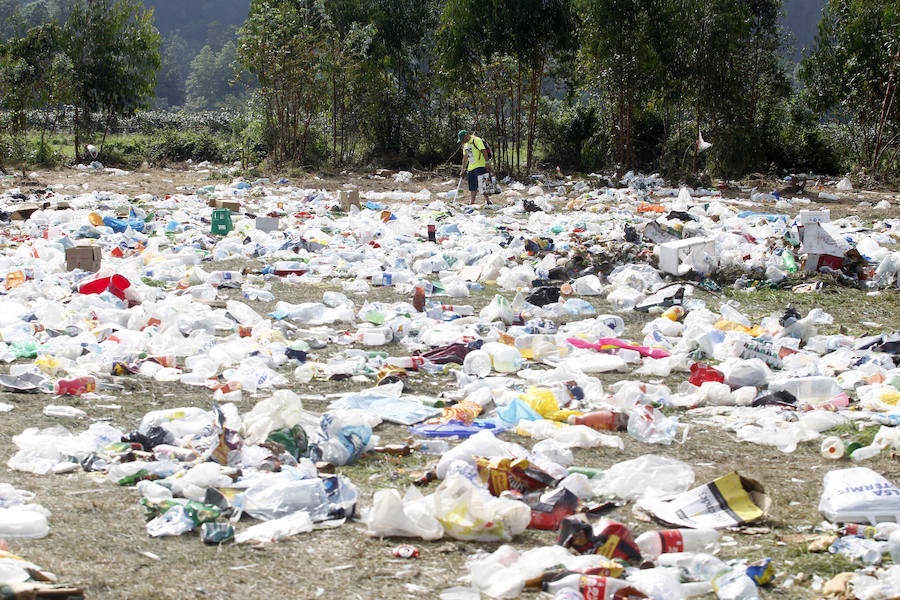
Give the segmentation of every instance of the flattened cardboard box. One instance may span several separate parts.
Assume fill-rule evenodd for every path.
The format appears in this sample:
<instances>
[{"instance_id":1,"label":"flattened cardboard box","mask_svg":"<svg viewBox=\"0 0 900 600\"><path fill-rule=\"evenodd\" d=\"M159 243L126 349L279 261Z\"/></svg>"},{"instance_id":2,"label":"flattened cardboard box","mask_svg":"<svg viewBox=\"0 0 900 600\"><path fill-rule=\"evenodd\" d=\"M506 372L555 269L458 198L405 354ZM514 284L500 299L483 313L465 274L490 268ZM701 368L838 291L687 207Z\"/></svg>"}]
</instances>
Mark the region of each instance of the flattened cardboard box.
<instances>
[{"instance_id":1,"label":"flattened cardboard box","mask_svg":"<svg viewBox=\"0 0 900 600\"><path fill-rule=\"evenodd\" d=\"M96 272L100 269L101 261L101 250L99 246L78 246L66 249L66 260L67 270L71 271L77 269L79 269L90 272Z\"/></svg>"}]
</instances>

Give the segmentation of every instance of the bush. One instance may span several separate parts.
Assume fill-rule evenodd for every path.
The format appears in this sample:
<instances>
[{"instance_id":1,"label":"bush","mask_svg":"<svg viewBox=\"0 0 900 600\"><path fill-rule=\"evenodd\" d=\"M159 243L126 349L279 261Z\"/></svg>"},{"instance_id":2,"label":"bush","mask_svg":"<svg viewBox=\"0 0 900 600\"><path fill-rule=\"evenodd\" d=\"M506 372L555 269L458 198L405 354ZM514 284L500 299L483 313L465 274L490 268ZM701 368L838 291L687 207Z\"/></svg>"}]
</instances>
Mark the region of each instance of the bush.
<instances>
[{"instance_id":1,"label":"bush","mask_svg":"<svg viewBox=\"0 0 900 600\"><path fill-rule=\"evenodd\" d=\"M808 108L802 97L795 97L788 102L787 109L788 114L780 133L780 141L785 153L785 161L790 171L837 175L845 171L848 165L848 157L841 154L839 148L850 148L850 141L842 139L842 132L835 127L821 124L816 114Z\"/></svg>"},{"instance_id":2,"label":"bush","mask_svg":"<svg viewBox=\"0 0 900 600\"><path fill-rule=\"evenodd\" d=\"M209 130L193 131L179 131L172 129L166 129L158 140L151 142L148 153L151 160L158 162L182 162L190 159L195 161L228 162L239 157L236 152L230 145L220 142Z\"/></svg>"},{"instance_id":3,"label":"bush","mask_svg":"<svg viewBox=\"0 0 900 600\"><path fill-rule=\"evenodd\" d=\"M544 143L544 159L558 166L585 172L601 168L607 155L609 144L608 138L601 132L600 123L596 108L592 106L579 105L575 107L557 108L547 104L542 107L538 123L539 137Z\"/></svg>"}]
</instances>

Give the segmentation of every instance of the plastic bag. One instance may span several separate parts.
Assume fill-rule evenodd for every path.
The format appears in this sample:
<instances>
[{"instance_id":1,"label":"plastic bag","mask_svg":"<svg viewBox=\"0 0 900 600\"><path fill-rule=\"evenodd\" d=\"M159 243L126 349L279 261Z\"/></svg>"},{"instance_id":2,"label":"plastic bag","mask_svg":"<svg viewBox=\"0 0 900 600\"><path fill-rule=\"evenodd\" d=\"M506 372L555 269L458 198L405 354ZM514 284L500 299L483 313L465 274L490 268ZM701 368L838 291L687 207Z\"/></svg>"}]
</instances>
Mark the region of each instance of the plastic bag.
<instances>
[{"instance_id":1,"label":"plastic bag","mask_svg":"<svg viewBox=\"0 0 900 600\"><path fill-rule=\"evenodd\" d=\"M523 457L527 456L528 451L520 445L501 440L489 431L481 431L470 437L465 441L452 448L442 456L436 468L436 473L439 479L443 479L447 475L450 465L457 460L464 461L475 468L475 457L487 457L506 456Z\"/></svg>"},{"instance_id":2,"label":"plastic bag","mask_svg":"<svg viewBox=\"0 0 900 600\"><path fill-rule=\"evenodd\" d=\"M504 296L497 294L487 306L480 311L479 315L481 319L488 322L496 320L500 320L508 325L513 323L513 310L508 300Z\"/></svg>"},{"instance_id":3,"label":"plastic bag","mask_svg":"<svg viewBox=\"0 0 900 600\"><path fill-rule=\"evenodd\" d=\"M439 486L432 497L434 515L444 527L446 534L456 539L474 541L508 541L525 530L531 519L531 511L527 505L517 500L493 497L461 475L453 474Z\"/></svg>"},{"instance_id":4,"label":"plastic bag","mask_svg":"<svg viewBox=\"0 0 900 600\"><path fill-rule=\"evenodd\" d=\"M766 384L770 372L768 367L761 359L757 358L747 359L734 358L729 359L718 367L724 374L725 382L734 388L749 386L761 387Z\"/></svg>"},{"instance_id":5,"label":"plastic bag","mask_svg":"<svg viewBox=\"0 0 900 600\"><path fill-rule=\"evenodd\" d=\"M675 495L687 491L693 484L695 475L691 466L676 459L649 454L638 458L618 463L606 470L602 477L590 480L596 494L606 496L616 497L626 500L635 500L646 497L658 497Z\"/></svg>"},{"instance_id":6,"label":"plastic bag","mask_svg":"<svg viewBox=\"0 0 900 600\"><path fill-rule=\"evenodd\" d=\"M270 398L258 402L249 413L243 417L243 428L245 435L245 441L249 444L258 444L264 442L271 431L286 428L290 428L299 423L302 417L303 405L300 397L288 390L279 390Z\"/></svg>"},{"instance_id":7,"label":"plastic bag","mask_svg":"<svg viewBox=\"0 0 900 600\"><path fill-rule=\"evenodd\" d=\"M379 489L374 495L372 509L367 513L365 521L370 535L381 537L419 537L425 540L436 540L443 537L444 529L440 522L431 514L429 504L419 491L411 486L402 499L396 489Z\"/></svg>"},{"instance_id":8,"label":"plastic bag","mask_svg":"<svg viewBox=\"0 0 900 600\"><path fill-rule=\"evenodd\" d=\"M538 440L552 439L561 445L568 448L592 448L601 446L620 449L624 449L624 443L621 438L603 433L583 425L560 426L558 423L546 420L538 421L520 421L516 431L519 435L526 435Z\"/></svg>"},{"instance_id":9,"label":"plastic bag","mask_svg":"<svg viewBox=\"0 0 900 600\"><path fill-rule=\"evenodd\" d=\"M320 428L315 441L309 448L309 455L312 460L329 462L335 465L346 465L356 460L360 455L374 447L377 437L372 435L372 427L380 423L380 419L375 415L366 411L358 410L337 410L323 414L320 423Z\"/></svg>"},{"instance_id":10,"label":"plastic bag","mask_svg":"<svg viewBox=\"0 0 900 600\"><path fill-rule=\"evenodd\" d=\"M657 409L649 405L636 405L629 413L628 431L636 440L646 443L657 443L668 445L674 441L678 426L678 419L674 416L666 416Z\"/></svg>"},{"instance_id":11,"label":"plastic bag","mask_svg":"<svg viewBox=\"0 0 900 600\"><path fill-rule=\"evenodd\" d=\"M863 467L833 470L824 475L824 488L819 505L819 511L829 520L836 523L854 522L859 523L867 521L871 524L900 521L900 490L881 475L870 469Z\"/></svg>"},{"instance_id":12,"label":"plastic bag","mask_svg":"<svg viewBox=\"0 0 900 600\"><path fill-rule=\"evenodd\" d=\"M313 522L308 512L302 511L297 511L281 518L261 523L250 527L235 536L235 544L252 543L259 544L273 542L288 537L314 530Z\"/></svg>"}]
</instances>

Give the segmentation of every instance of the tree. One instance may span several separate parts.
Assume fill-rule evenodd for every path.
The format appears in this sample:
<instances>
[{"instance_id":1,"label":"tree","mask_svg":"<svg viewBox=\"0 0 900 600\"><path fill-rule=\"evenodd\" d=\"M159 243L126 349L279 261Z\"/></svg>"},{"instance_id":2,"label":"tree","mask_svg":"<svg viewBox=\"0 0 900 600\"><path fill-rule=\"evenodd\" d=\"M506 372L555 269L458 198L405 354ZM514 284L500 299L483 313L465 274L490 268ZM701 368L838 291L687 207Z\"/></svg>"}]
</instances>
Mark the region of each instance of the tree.
<instances>
[{"instance_id":1,"label":"tree","mask_svg":"<svg viewBox=\"0 0 900 600\"><path fill-rule=\"evenodd\" d=\"M333 161L340 165L352 154L360 128L364 112L356 99L367 86L367 76L371 71L368 67L375 29L373 24L365 22L365 5L357 0L340 0L326 4L323 68L329 83L331 104L329 109Z\"/></svg>"},{"instance_id":2,"label":"tree","mask_svg":"<svg viewBox=\"0 0 900 600\"><path fill-rule=\"evenodd\" d=\"M874 171L880 169L883 173L900 170L897 159L900 152L900 40L900 5L894 0L829 0L819 28L815 50L803 61L801 76L810 89L814 108L819 114L833 119L849 133L858 165Z\"/></svg>"},{"instance_id":3,"label":"tree","mask_svg":"<svg viewBox=\"0 0 900 600\"><path fill-rule=\"evenodd\" d=\"M7 111L7 127L11 137L24 152L25 142L18 136L24 136L27 128L26 111L46 109L51 101L59 95L65 84L65 77L60 71L61 36L59 27L54 24L45 24L29 29L24 35L15 37L0 46L0 107ZM45 119L41 131L41 150L44 151L44 135L49 124Z\"/></svg>"},{"instance_id":4,"label":"tree","mask_svg":"<svg viewBox=\"0 0 900 600\"><path fill-rule=\"evenodd\" d=\"M580 19L579 36L582 42L579 49L579 66L589 89L601 93L611 117L614 145L614 159L619 175L636 167L635 136L635 115L645 107L653 88L653 83L659 76L658 59L653 47L649 23L654 6L645 0L611 0L604 2L589 0L576 0L576 6Z\"/></svg>"},{"instance_id":5,"label":"tree","mask_svg":"<svg viewBox=\"0 0 900 600\"><path fill-rule=\"evenodd\" d=\"M515 87L505 97L512 100L511 113L513 121L517 169L520 165L520 142L522 138L522 118L525 117L526 170L532 167L539 100L542 96L544 80L553 61L564 57L566 53L574 48L573 21L568 0L448 0L444 6L437 35L438 55L447 80L453 82L458 89L470 95L476 115L484 106L484 98L479 99L479 88L489 80L493 70L504 66L503 57L510 57L515 64ZM495 109L490 108L489 100L487 111L506 114L504 101L498 96ZM523 98L528 95L527 114L523 114Z\"/></svg>"},{"instance_id":6,"label":"tree","mask_svg":"<svg viewBox=\"0 0 900 600\"><path fill-rule=\"evenodd\" d=\"M146 107L156 88L156 74L160 67L160 36L152 24L153 10L144 10L140 0L84 0L75 5L65 26L66 52L72 65L75 90L75 132L76 160L80 159L80 138L91 110L100 110L104 117L104 131L101 143L101 153L111 124L116 116L130 116L139 108Z\"/></svg>"},{"instance_id":7,"label":"tree","mask_svg":"<svg viewBox=\"0 0 900 600\"><path fill-rule=\"evenodd\" d=\"M324 18L321 4L310 0L253 0L248 18L239 32L239 58L245 68L257 77L265 106L264 115L269 149L276 164L303 162L310 138L313 118L317 115L323 99L327 96L327 80L321 72L321 50L324 46L322 22Z\"/></svg>"},{"instance_id":8,"label":"tree","mask_svg":"<svg viewBox=\"0 0 900 600\"><path fill-rule=\"evenodd\" d=\"M165 106L183 106L185 102L186 92L185 90L193 53L186 41L181 35L176 33L166 36L162 44L160 56L161 66L157 79L156 98Z\"/></svg>"},{"instance_id":9,"label":"tree","mask_svg":"<svg viewBox=\"0 0 900 600\"><path fill-rule=\"evenodd\" d=\"M430 107L427 91L430 79L430 57L427 41L435 26L438 2L431 0L367 0L369 24L373 27L373 42L370 51L370 72L377 83L367 94L370 108L368 119L370 126L369 136L377 153L393 153L417 151L423 128L415 122L417 115L428 114Z\"/></svg>"},{"instance_id":10,"label":"tree","mask_svg":"<svg viewBox=\"0 0 900 600\"><path fill-rule=\"evenodd\" d=\"M245 88L235 83L236 73L237 47L232 41L227 41L217 53L207 44L191 62L186 84L187 96L187 109L192 110L215 110L225 108L239 108L246 100ZM247 80L246 73L243 79Z\"/></svg>"}]
</instances>

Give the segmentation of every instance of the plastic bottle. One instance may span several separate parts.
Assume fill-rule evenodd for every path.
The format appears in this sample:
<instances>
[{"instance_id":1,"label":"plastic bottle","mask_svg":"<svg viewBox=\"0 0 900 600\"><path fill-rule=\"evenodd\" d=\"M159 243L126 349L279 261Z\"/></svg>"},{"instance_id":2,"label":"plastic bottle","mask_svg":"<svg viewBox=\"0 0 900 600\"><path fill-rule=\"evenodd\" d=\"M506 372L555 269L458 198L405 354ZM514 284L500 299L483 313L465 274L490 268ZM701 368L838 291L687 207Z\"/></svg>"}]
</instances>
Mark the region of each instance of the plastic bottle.
<instances>
[{"instance_id":1,"label":"plastic bottle","mask_svg":"<svg viewBox=\"0 0 900 600\"><path fill-rule=\"evenodd\" d=\"M746 575L744 568L735 567L721 572L712 578L711 582L714 590L719 600L753 600L758 599L758 590L756 585L752 579Z\"/></svg>"},{"instance_id":2,"label":"plastic bottle","mask_svg":"<svg viewBox=\"0 0 900 600\"><path fill-rule=\"evenodd\" d=\"M377 346L386 344L392 341L393 333L390 327L379 327L375 328L360 330L357 335L357 340L366 346Z\"/></svg>"},{"instance_id":3,"label":"plastic bottle","mask_svg":"<svg viewBox=\"0 0 900 600\"><path fill-rule=\"evenodd\" d=\"M823 457L834 460L837 460L843 457L845 452L845 447L843 441L838 437L832 436L827 438L821 443L820 452Z\"/></svg>"},{"instance_id":4,"label":"plastic bottle","mask_svg":"<svg viewBox=\"0 0 900 600\"><path fill-rule=\"evenodd\" d=\"M415 446L416 450L425 454L434 455L442 455L450 449L449 443L446 440L434 439L433 439L419 441Z\"/></svg>"},{"instance_id":5,"label":"plastic bottle","mask_svg":"<svg viewBox=\"0 0 900 600\"><path fill-rule=\"evenodd\" d=\"M416 356L412 356L408 357L394 357L388 358L385 362L389 365L405 369L418 370L425 362L424 358Z\"/></svg>"},{"instance_id":6,"label":"plastic bottle","mask_svg":"<svg viewBox=\"0 0 900 600\"><path fill-rule=\"evenodd\" d=\"M642 557L646 560L654 560L662 554L686 552L708 552L711 546L715 546L720 536L719 531L712 529L670 529L668 530L650 531L642 534L635 539L636 543L641 552Z\"/></svg>"},{"instance_id":7,"label":"plastic bottle","mask_svg":"<svg viewBox=\"0 0 900 600\"><path fill-rule=\"evenodd\" d=\"M444 311L451 311L456 313L461 316L470 316L474 315L474 307L470 305L441 305L441 309Z\"/></svg>"},{"instance_id":8,"label":"plastic bottle","mask_svg":"<svg viewBox=\"0 0 900 600\"><path fill-rule=\"evenodd\" d=\"M570 415L568 418L568 423L574 425L585 425L594 429L604 431L626 431L628 423L628 414L609 410L601 410L579 415Z\"/></svg>"},{"instance_id":9,"label":"plastic bottle","mask_svg":"<svg viewBox=\"0 0 900 600\"><path fill-rule=\"evenodd\" d=\"M518 349L523 358L539 360L546 357L559 353L554 336L543 334L527 334L516 337L515 344L515 348Z\"/></svg>"},{"instance_id":10,"label":"plastic bottle","mask_svg":"<svg viewBox=\"0 0 900 600\"><path fill-rule=\"evenodd\" d=\"M90 393L96 391L96 379L91 376L85 376L67 380L61 380L57 381L54 387L54 392L59 395L63 395L80 396L86 393Z\"/></svg>"},{"instance_id":11,"label":"plastic bottle","mask_svg":"<svg viewBox=\"0 0 900 600\"><path fill-rule=\"evenodd\" d=\"M482 349L490 355L492 363L492 368L496 371L502 373L508 373L517 371L522 368L523 358L520 352L514 347L502 343L494 342L490 342L483 345Z\"/></svg>"},{"instance_id":12,"label":"plastic bottle","mask_svg":"<svg viewBox=\"0 0 900 600\"><path fill-rule=\"evenodd\" d=\"M598 600L611 600L618 591L630 585L626 580L599 576L574 573L557 580L543 583L544 591L555 594L563 590L579 590L584 598L590 598Z\"/></svg>"},{"instance_id":13,"label":"plastic bottle","mask_svg":"<svg viewBox=\"0 0 900 600\"><path fill-rule=\"evenodd\" d=\"M784 365L780 353L780 348L773 343L751 339L743 342L738 348L740 358L748 359L758 358L771 367L780 369Z\"/></svg>"},{"instance_id":14,"label":"plastic bottle","mask_svg":"<svg viewBox=\"0 0 900 600\"><path fill-rule=\"evenodd\" d=\"M700 363L694 363L690 368L690 373L689 382L699 388L703 383L711 381L720 383L724 383L724 374L720 371L708 365Z\"/></svg>"},{"instance_id":15,"label":"plastic bottle","mask_svg":"<svg viewBox=\"0 0 900 600\"><path fill-rule=\"evenodd\" d=\"M841 554L853 558L859 558L864 564L871 565L876 565L881 563L882 559L882 551L881 553L882 542L879 542L854 536L846 536L837 539L828 549L829 553L834 554Z\"/></svg>"},{"instance_id":16,"label":"plastic bottle","mask_svg":"<svg viewBox=\"0 0 900 600\"><path fill-rule=\"evenodd\" d=\"M850 454L850 458L854 461L858 462L872 458L879 455L881 451L881 447L875 444L871 444L871 445L858 448Z\"/></svg>"},{"instance_id":17,"label":"plastic bottle","mask_svg":"<svg viewBox=\"0 0 900 600\"><path fill-rule=\"evenodd\" d=\"M425 292L423 286L416 286L414 291L413 300L412 304L417 312L423 312L425 304Z\"/></svg>"},{"instance_id":18,"label":"plastic bottle","mask_svg":"<svg viewBox=\"0 0 900 600\"><path fill-rule=\"evenodd\" d=\"M215 271L210 273L206 283L210 285L217 286L224 284L235 284L240 283L244 280L240 271Z\"/></svg>"},{"instance_id":19,"label":"plastic bottle","mask_svg":"<svg viewBox=\"0 0 900 600\"><path fill-rule=\"evenodd\" d=\"M475 350L466 355L463 364L462 371L470 375L475 375L479 377L486 377L491 373L492 367L492 358L490 354L484 350Z\"/></svg>"}]
</instances>

